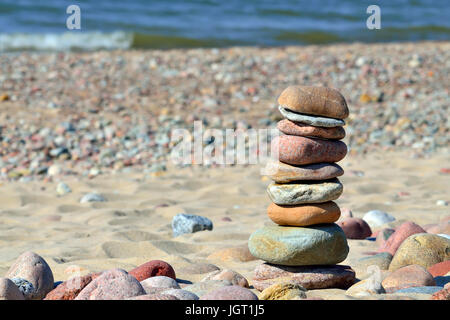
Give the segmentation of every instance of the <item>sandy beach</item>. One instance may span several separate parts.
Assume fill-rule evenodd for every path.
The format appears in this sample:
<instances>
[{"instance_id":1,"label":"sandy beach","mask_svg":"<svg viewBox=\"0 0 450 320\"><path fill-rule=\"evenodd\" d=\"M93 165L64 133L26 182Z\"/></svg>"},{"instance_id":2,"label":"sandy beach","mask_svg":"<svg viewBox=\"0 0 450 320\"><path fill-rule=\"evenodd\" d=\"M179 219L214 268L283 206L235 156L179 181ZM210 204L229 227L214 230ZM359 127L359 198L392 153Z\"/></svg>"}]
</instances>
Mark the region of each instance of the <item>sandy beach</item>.
<instances>
[{"instance_id":1,"label":"sandy beach","mask_svg":"<svg viewBox=\"0 0 450 320\"><path fill-rule=\"evenodd\" d=\"M56 280L64 281L79 267L82 274L118 267L128 270L149 260L159 259L169 262L176 270L178 279L194 282L201 280L206 274L191 274L182 270L189 265L201 263L213 263L220 267L233 269L245 276L251 282L253 269L261 260L239 261L244 258L218 254L224 249L245 246L252 231L267 224L273 224L267 216L266 208L270 202L265 191L267 180L261 176L257 167L218 168L204 169L200 167L170 170L158 176L139 174L116 174L87 179L64 178L74 192L60 197L55 192L56 183L35 181L27 183L14 182L1 184L2 194L0 272L5 273L19 254L29 249L43 256L50 265ZM351 156L341 163L347 172L342 179L346 190L337 203L342 207L351 208L355 216L360 217L369 210L378 209L391 213L398 221L409 220L421 225L436 223L449 214L448 207L435 205L437 200L448 199L448 174L441 174L438 169L449 159L447 155L438 154L428 159L411 159L404 153L393 153L387 158L381 153L374 153L369 157ZM214 229L172 238L171 218L178 213L187 213L205 216L213 221ZM349 240L350 254L343 264L350 264L361 278L366 270L358 268L357 260L368 252L377 250L376 242L364 240ZM308 296L345 299L344 290L334 289L308 291ZM108 202L80 204L79 200L83 194L94 190L105 196ZM355 175L351 172L361 172L363 176Z\"/></svg>"},{"instance_id":2,"label":"sandy beach","mask_svg":"<svg viewBox=\"0 0 450 320\"><path fill-rule=\"evenodd\" d=\"M449 215L449 96L450 42L423 42L394 44L359 44L274 48L247 48L101 52L85 53L20 53L0 56L0 111L0 274L5 274L18 256L25 251L35 251L49 263L56 281L65 281L79 268L83 274L114 268L129 270L149 260L164 260L173 266L182 287L201 280L205 275L191 272L197 264L210 263L239 272L251 283L254 268L263 261L251 258L244 248L251 233L262 226L272 224L266 211L270 201L265 190L271 180L260 174L261 165L195 165L180 167L172 164L168 155L173 145L167 137L171 129L177 127L191 128L193 120L202 120L206 128L273 128L281 117L276 108L276 98L288 84L324 85L338 88L346 98L350 111L344 142L350 147L347 157L339 163L346 172L340 179L344 186L344 193L336 202L342 208L349 208L355 217L362 218L367 211L379 209L397 218L391 225L396 227L403 221L412 221L422 226L437 223ZM213 230L172 237L172 217L179 213L207 216L213 223ZM374 241L349 239L350 253L343 263L355 269L357 278L364 278L366 271L357 261L379 247ZM349 299L341 289L308 290L307 296L329 299ZM102 194L106 202L79 203L82 196L91 192ZM62 195L56 191L59 182L67 184L73 192ZM416 299L429 299L430 295L406 294Z\"/></svg>"}]
</instances>

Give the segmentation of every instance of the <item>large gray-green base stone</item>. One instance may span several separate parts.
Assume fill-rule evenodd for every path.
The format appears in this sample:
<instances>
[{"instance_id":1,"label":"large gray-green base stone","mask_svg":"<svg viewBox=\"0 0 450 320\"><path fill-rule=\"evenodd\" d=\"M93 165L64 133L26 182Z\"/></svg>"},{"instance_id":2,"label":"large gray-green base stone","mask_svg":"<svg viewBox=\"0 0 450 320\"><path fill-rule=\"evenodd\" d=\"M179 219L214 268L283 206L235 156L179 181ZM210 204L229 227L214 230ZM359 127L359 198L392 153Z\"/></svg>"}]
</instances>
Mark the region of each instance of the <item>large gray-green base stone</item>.
<instances>
[{"instance_id":1,"label":"large gray-green base stone","mask_svg":"<svg viewBox=\"0 0 450 320\"><path fill-rule=\"evenodd\" d=\"M349 249L346 237L342 229L337 224L322 224L306 227L272 226L266 226L256 231L250 236L248 244L250 253L257 258L273 264L292 266L319 265L332 265L337 264L345 260L348 254Z\"/></svg>"}]
</instances>

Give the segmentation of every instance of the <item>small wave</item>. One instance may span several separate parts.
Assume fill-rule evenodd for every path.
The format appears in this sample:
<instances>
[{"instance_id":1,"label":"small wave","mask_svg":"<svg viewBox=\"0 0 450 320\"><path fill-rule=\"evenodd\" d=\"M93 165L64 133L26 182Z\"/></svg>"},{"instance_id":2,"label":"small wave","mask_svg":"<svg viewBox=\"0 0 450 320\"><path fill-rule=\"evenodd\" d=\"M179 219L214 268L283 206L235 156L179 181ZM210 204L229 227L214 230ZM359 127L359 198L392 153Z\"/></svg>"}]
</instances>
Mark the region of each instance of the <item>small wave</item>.
<instances>
[{"instance_id":1,"label":"small wave","mask_svg":"<svg viewBox=\"0 0 450 320\"><path fill-rule=\"evenodd\" d=\"M58 34L48 34L0 33L0 52L37 51L53 52L58 51L85 51L127 49L162 49L185 48L202 48L240 46L265 46L304 45L313 44L317 45L344 42L352 42L359 41L367 43L376 42L432 40L449 40L450 28L446 26L430 25L395 27L383 27L375 32L364 28L350 28L344 31L338 30L331 31L321 30L310 30L298 31L264 28L253 34L252 38L244 35L233 39L212 37L203 37L195 38L182 35L163 34L156 32L150 33L138 33L122 31L117 31L109 33L99 32L69 32Z\"/></svg>"},{"instance_id":2,"label":"small wave","mask_svg":"<svg viewBox=\"0 0 450 320\"><path fill-rule=\"evenodd\" d=\"M92 32L81 33L75 32L68 32L60 34L0 34L0 52L23 51L89 51L103 49L107 50L118 49L126 49L130 48L133 42L133 34L120 31L110 33Z\"/></svg>"}]
</instances>

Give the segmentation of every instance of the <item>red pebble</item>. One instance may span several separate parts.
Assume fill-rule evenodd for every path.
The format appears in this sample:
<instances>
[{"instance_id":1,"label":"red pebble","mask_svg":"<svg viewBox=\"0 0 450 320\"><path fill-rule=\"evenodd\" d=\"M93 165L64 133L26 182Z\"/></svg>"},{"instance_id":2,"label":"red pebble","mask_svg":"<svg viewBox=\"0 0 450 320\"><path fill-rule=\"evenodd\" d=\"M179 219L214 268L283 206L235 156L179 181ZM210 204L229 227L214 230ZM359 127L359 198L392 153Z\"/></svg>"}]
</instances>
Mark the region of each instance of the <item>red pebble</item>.
<instances>
[{"instance_id":1,"label":"red pebble","mask_svg":"<svg viewBox=\"0 0 450 320\"><path fill-rule=\"evenodd\" d=\"M394 256L401 244L405 239L414 234L421 233L427 233L422 227L418 225L413 222L407 221L398 227L394 233L389 237L385 243L381 245L379 251L382 252L388 252Z\"/></svg>"},{"instance_id":2,"label":"red pebble","mask_svg":"<svg viewBox=\"0 0 450 320\"><path fill-rule=\"evenodd\" d=\"M93 273L95 274L90 274L83 276L77 277L73 277L57 286L57 287L47 294L44 300L74 300L79 293L94 279L101 275L101 273Z\"/></svg>"},{"instance_id":3,"label":"red pebble","mask_svg":"<svg viewBox=\"0 0 450 320\"><path fill-rule=\"evenodd\" d=\"M343 159L347 152L347 147L345 143L341 141L322 140L290 135L282 135L276 137L272 140L271 149L272 155L276 158L285 163L295 165L300 165L324 162L337 162Z\"/></svg>"},{"instance_id":4,"label":"red pebble","mask_svg":"<svg viewBox=\"0 0 450 320\"><path fill-rule=\"evenodd\" d=\"M362 219L358 218L352 218L346 218L339 221L337 223L342 229L348 239L364 239L368 237L372 234L372 232L368 224Z\"/></svg>"},{"instance_id":5,"label":"red pebble","mask_svg":"<svg viewBox=\"0 0 450 320\"><path fill-rule=\"evenodd\" d=\"M450 174L450 168L441 168L440 171L440 173L446 174Z\"/></svg>"},{"instance_id":6,"label":"red pebble","mask_svg":"<svg viewBox=\"0 0 450 320\"><path fill-rule=\"evenodd\" d=\"M427 271L431 273L433 277L444 276L448 273L450 272L450 260L446 260L448 261L445 261L435 264L427 269Z\"/></svg>"},{"instance_id":7,"label":"red pebble","mask_svg":"<svg viewBox=\"0 0 450 320\"><path fill-rule=\"evenodd\" d=\"M163 261L159 260L152 260L141 265L128 272L129 274L135 277L138 281L142 281L148 278L156 276L166 276L176 280L175 272L171 265Z\"/></svg>"}]
</instances>

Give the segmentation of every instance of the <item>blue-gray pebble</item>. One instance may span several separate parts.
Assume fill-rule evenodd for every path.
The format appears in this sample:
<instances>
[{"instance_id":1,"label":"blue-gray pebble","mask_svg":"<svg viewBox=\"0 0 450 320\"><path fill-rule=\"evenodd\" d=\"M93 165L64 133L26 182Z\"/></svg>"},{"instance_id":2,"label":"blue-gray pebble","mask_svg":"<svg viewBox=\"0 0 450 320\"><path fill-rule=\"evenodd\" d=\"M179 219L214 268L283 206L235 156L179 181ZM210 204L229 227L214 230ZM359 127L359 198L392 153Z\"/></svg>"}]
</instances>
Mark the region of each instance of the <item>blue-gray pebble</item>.
<instances>
[{"instance_id":1,"label":"blue-gray pebble","mask_svg":"<svg viewBox=\"0 0 450 320\"><path fill-rule=\"evenodd\" d=\"M101 195L96 193L87 193L89 194L85 194L80 200L80 203L97 202L103 202L107 200Z\"/></svg>"},{"instance_id":2,"label":"blue-gray pebble","mask_svg":"<svg viewBox=\"0 0 450 320\"><path fill-rule=\"evenodd\" d=\"M173 236L176 237L183 234L190 233L194 233L199 231L208 230L213 230L213 225L211 220L205 217L196 215L188 214L181 213L174 216L172 222L172 226Z\"/></svg>"},{"instance_id":3,"label":"blue-gray pebble","mask_svg":"<svg viewBox=\"0 0 450 320\"><path fill-rule=\"evenodd\" d=\"M428 294L432 294L443 289L443 287L435 286L423 286L421 287L412 287L401 289L394 292L397 293L417 293Z\"/></svg>"},{"instance_id":4,"label":"blue-gray pebble","mask_svg":"<svg viewBox=\"0 0 450 320\"><path fill-rule=\"evenodd\" d=\"M35 290L32 284L32 283L25 279L21 278L11 278L10 280L15 283L19 290L24 296L26 298L30 300Z\"/></svg>"}]
</instances>

